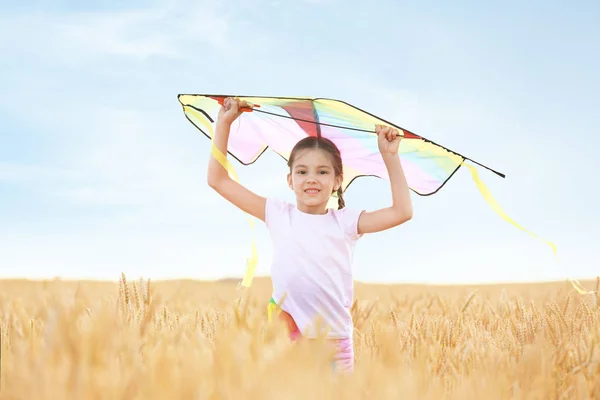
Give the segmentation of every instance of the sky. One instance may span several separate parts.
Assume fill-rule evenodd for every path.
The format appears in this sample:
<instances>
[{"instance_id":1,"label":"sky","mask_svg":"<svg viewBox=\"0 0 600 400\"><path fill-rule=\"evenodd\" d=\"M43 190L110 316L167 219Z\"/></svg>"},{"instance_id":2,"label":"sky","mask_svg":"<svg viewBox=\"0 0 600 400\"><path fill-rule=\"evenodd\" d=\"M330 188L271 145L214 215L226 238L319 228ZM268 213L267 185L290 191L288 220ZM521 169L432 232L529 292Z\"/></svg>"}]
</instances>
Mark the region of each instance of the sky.
<instances>
[{"instance_id":1,"label":"sky","mask_svg":"<svg viewBox=\"0 0 600 400\"><path fill-rule=\"evenodd\" d=\"M303 0L293 1L115 1L33 0L25 3L0 1L0 277L118 279L122 272L131 278L172 279L216 279L243 276L252 233L245 215L214 193L205 182L211 142L187 121L177 100L178 93L205 93L325 97L344 100L444 145L506 174L505 180L481 168L480 175L508 216L557 247L562 264L558 264L549 246L501 219L484 201L466 169L462 169L435 195L423 198L413 193L414 219L397 228L361 238L355 252L355 279L368 282L485 283L595 277L600 274L598 242L600 231L598 175L600 64L600 5L596 2L496 1L478 2ZM269 152L250 168L234 163L242 183L259 194L294 200L285 180L286 166L279 156ZM389 182L379 178L360 178L345 193L346 205L372 210L391 204ZM257 222L255 232L259 254L258 275L269 275L271 244L265 226Z\"/></svg>"}]
</instances>

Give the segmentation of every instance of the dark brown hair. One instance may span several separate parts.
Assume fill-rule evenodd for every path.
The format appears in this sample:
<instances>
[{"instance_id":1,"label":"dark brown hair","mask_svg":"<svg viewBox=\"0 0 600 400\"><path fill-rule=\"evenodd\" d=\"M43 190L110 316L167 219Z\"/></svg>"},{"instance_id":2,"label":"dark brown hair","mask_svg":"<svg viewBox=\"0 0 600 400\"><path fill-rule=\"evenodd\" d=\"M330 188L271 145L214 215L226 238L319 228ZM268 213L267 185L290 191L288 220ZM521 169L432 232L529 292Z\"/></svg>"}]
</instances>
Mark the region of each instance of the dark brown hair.
<instances>
[{"instance_id":1,"label":"dark brown hair","mask_svg":"<svg viewBox=\"0 0 600 400\"><path fill-rule=\"evenodd\" d=\"M336 177L339 176L343 176L343 165L340 151L336 145L329 139L322 137L308 136L297 143L292 150L288 162L288 166L291 170L295 159L298 152L305 149L321 149L325 151L330 155ZM343 192L341 187L337 189L338 205L338 209L341 209L345 207L345 202L343 198Z\"/></svg>"}]
</instances>

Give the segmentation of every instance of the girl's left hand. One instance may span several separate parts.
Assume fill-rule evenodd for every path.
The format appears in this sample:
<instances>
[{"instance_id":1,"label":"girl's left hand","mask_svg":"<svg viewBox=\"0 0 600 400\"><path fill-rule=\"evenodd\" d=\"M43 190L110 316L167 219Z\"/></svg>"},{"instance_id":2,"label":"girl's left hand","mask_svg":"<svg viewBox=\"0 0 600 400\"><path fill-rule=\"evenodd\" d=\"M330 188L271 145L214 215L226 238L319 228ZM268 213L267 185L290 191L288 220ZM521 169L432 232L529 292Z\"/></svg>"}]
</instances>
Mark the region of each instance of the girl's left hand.
<instances>
[{"instance_id":1,"label":"girl's left hand","mask_svg":"<svg viewBox=\"0 0 600 400\"><path fill-rule=\"evenodd\" d=\"M376 133L378 137L378 143L379 149L382 154L397 154L398 152L399 144L402 137L397 129L392 128L388 126L376 125Z\"/></svg>"}]
</instances>

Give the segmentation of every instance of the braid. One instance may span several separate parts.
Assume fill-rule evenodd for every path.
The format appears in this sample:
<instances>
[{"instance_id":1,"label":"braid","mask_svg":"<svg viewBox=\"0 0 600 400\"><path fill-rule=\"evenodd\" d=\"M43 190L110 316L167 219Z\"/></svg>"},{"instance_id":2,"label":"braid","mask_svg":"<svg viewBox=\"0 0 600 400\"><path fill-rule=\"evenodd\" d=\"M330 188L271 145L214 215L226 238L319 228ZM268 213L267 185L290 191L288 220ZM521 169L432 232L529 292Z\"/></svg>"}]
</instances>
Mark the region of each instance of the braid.
<instances>
[{"instance_id":1,"label":"braid","mask_svg":"<svg viewBox=\"0 0 600 400\"><path fill-rule=\"evenodd\" d=\"M345 207L345 202L343 198L343 192L341 188L341 187L337 189L338 205L338 210L339 210Z\"/></svg>"}]
</instances>

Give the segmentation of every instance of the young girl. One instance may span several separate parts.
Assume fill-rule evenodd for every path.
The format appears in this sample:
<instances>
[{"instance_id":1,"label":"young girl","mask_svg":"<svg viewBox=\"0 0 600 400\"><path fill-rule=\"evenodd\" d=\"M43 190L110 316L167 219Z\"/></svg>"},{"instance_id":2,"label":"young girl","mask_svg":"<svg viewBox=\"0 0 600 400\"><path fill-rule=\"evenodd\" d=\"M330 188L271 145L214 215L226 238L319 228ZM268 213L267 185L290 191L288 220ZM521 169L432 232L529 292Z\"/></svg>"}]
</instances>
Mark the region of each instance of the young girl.
<instances>
[{"instance_id":1,"label":"young girl","mask_svg":"<svg viewBox=\"0 0 600 400\"><path fill-rule=\"evenodd\" d=\"M376 126L378 146L389 174L392 196L392 206L370 212L345 207L341 189L343 178L342 158L338 149L332 141L322 137L307 137L296 144L291 153L288 164L290 170L286 181L296 197L296 205L272 198L261 197L230 178L228 173L214 157L210 158L208 170L208 185L241 210L265 222L273 242L274 252L272 267L273 303L277 305L282 319L287 323L292 340L302 336L314 338L324 331L338 349L336 360L343 369L352 370L354 362L353 345L353 324L350 309L353 299L353 278L352 274L353 252L356 242L363 234L382 231L400 225L412 218L412 206L408 187L398 155L399 136L398 131L389 127ZM226 156L230 127L233 121L241 115L240 109L248 104L228 97L219 112L213 143ZM333 192L338 194L338 209L327 209L327 204Z\"/></svg>"}]
</instances>

